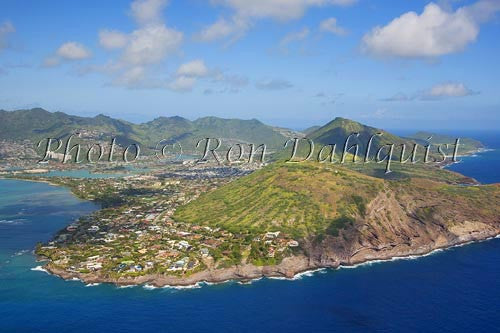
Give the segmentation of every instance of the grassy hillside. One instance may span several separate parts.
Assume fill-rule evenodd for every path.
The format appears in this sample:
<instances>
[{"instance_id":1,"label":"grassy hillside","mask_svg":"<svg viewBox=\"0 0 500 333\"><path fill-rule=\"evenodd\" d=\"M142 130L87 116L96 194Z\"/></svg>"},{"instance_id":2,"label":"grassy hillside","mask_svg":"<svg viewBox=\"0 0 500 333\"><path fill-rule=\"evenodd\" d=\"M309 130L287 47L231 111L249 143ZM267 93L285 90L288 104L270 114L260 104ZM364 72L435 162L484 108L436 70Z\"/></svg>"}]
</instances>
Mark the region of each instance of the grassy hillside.
<instances>
[{"instance_id":1,"label":"grassy hillside","mask_svg":"<svg viewBox=\"0 0 500 333\"><path fill-rule=\"evenodd\" d=\"M222 227L235 232L250 230L257 232L280 230L295 236L304 236L327 232L333 232L344 224L364 215L366 203L373 199L383 185L383 180L362 175L346 169L329 167L316 163L292 164L276 163L250 175L235 181L214 192L203 195L196 201L178 209L175 216L177 220Z\"/></svg>"},{"instance_id":2,"label":"grassy hillside","mask_svg":"<svg viewBox=\"0 0 500 333\"><path fill-rule=\"evenodd\" d=\"M387 180L369 176L347 169L311 162L300 164L287 164L278 162L237 180L214 191L201 196L196 200L177 209L174 218L179 221L221 228L239 234L261 234L268 231L280 231L297 239L309 238L321 236L340 237L350 237L362 231L366 225L370 225L385 237L398 237L397 228L403 227L411 234L411 228L404 223L415 224L425 233L426 228L435 228L437 222L443 229L471 221L498 222L498 210L497 203L500 198L500 185L476 186L464 186L451 184L440 180L437 174L432 177L410 177ZM459 176L442 170L442 174L451 178Z\"/></svg>"}]
</instances>

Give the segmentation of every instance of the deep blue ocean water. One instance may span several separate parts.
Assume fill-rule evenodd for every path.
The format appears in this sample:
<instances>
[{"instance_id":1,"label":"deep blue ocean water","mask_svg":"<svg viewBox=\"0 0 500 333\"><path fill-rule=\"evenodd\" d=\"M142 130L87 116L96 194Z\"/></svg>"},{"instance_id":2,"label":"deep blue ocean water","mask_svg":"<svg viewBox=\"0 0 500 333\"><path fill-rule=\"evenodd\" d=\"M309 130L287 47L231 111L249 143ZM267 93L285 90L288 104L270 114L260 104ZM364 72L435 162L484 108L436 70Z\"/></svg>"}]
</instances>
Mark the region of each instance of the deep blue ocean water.
<instances>
[{"instance_id":1,"label":"deep blue ocean water","mask_svg":"<svg viewBox=\"0 0 500 333\"><path fill-rule=\"evenodd\" d=\"M500 134L496 132L487 132L476 135L473 133L464 133L463 137L469 135L478 137L486 146L489 150L471 156L459 157L459 163L453 164L447 168L474 178L483 183L491 183L500 182L499 178L500 170L500 144L499 142Z\"/></svg>"},{"instance_id":2,"label":"deep blue ocean water","mask_svg":"<svg viewBox=\"0 0 500 333\"><path fill-rule=\"evenodd\" d=\"M369 264L350 269L326 270L293 281L264 279L245 285L234 283L206 286L194 289L148 289L137 287L121 289L111 285L86 286L78 281L64 281L32 268L39 266L31 252L37 242L48 240L59 229L70 223L79 216L97 209L96 205L76 199L65 189L46 184L11 180L0 180L0 332L151 332L276 332L329 332L336 331L359 332L373 331L388 332L483 332L500 331L500 238L441 251L421 258ZM450 167L484 182L500 182L500 160L497 151L480 154ZM481 137L481 132L474 136L486 142L490 148L500 148L496 141L500 136Z\"/></svg>"}]
</instances>

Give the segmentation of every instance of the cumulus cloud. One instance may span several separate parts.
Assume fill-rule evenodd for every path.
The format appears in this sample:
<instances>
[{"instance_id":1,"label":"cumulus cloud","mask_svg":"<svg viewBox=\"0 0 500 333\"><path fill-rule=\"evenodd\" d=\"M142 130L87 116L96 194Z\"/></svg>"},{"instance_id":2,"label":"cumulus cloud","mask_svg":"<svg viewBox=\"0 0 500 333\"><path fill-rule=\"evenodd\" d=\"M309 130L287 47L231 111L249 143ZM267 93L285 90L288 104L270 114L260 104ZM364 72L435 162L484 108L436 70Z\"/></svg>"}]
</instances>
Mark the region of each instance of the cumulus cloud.
<instances>
[{"instance_id":1,"label":"cumulus cloud","mask_svg":"<svg viewBox=\"0 0 500 333\"><path fill-rule=\"evenodd\" d=\"M420 15L414 12L408 12L395 19L385 26L378 26L374 28L362 38L362 48L366 53L377 56L412 58L436 57L461 51L469 44L475 41L479 33L479 23L489 19L500 7L498 0L482 0L471 6L466 6L459 8L455 11L448 11L433 3L428 4Z\"/></svg>"},{"instance_id":2,"label":"cumulus cloud","mask_svg":"<svg viewBox=\"0 0 500 333\"><path fill-rule=\"evenodd\" d=\"M420 99L427 100L442 99L446 98L461 97L474 95L479 93L473 91L467 87L462 83L455 83L451 82L449 83L437 84L427 91L422 94Z\"/></svg>"},{"instance_id":3,"label":"cumulus cloud","mask_svg":"<svg viewBox=\"0 0 500 333\"><path fill-rule=\"evenodd\" d=\"M260 89L261 90L267 90L271 91L276 90L282 90L287 89L293 87L293 84L286 80L280 79L268 79L266 80L261 80L256 83L256 88Z\"/></svg>"},{"instance_id":4,"label":"cumulus cloud","mask_svg":"<svg viewBox=\"0 0 500 333\"><path fill-rule=\"evenodd\" d=\"M251 26L251 23L247 19L239 17L232 17L231 19L227 20L223 18L220 19L211 25L207 26L195 35L195 40L203 42L209 42L225 38L229 38L234 41L242 37Z\"/></svg>"},{"instance_id":5,"label":"cumulus cloud","mask_svg":"<svg viewBox=\"0 0 500 333\"><path fill-rule=\"evenodd\" d=\"M302 17L307 9L314 6L323 6L332 5L345 6L350 5L356 2L356 0L254 0L250 1L246 0L214 0L213 2L217 4L221 4L231 8L235 11L237 15L258 18L272 18L285 21Z\"/></svg>"},{"instance_id":6,"label":"cumulus cloud","mask_svg":"<svg viewBox=\"0 0 500 333\"><path fill-rule=\"evenodd\" d=\"M79 60L86 59L91 57L91 52L85 48L82 44L75 42L67 42L60 46L56 53L56 55L64 59L69 60Z\"/></svg>"},{"instance_id":7,"label":"cumulus cloud","mask_svg":"<svg viewBox=\"0 0 500 333\"><path fill-rule=\"evenodd\" d=\"M131 8L130 13L137 23L141 25L158 24L162 22L161 14L163 10L167 4L167 0L136 0L131 4Z\"/></svg>"},{"instance_id":8,"label":"cumulus cloud","mask_svg":"<svg viewBox=\"0 0 500 333\"><path fill-rule=\"evenodd\" d=\"M481 0L470 6L466 7L467 12L470 17L478 23L482 23L492 19L497 12L500 11L500 1L496 0Z\"/></svg>"},{"instance_id":9,"label":"cumulus cloud","mask_svg":"<svg viewBox=\"0 0 500 333\"><path fill-rule=\"evenodd\" d=\"M168 88L175 91L184 92L191 91L197 82L199 78L203 78L209 76L210 72L203 60L198 59L180 65L176 72L175 78L168 84Z\"/></svg>"},{"instance_id":10,"label":"cumulus cloud","mask_svg":"<svg viewBox=\"0 0 500 333\"><path fill-rule=\"evenodd\" d=\"M125 48L122 59L127 63L135 65L146 65L159 63L161 61L168 55L178 50L182 42L183 38L183 33L169 28L164 25L152 25L134 31L129 37L129 42Z\"/></svg>"},{"instance_id":11,"label":"cumulus cloud","mask_svg":"<svg viewBox=\"0 0 500 333\"><path fill-rule=\"evenodd\" d=\"M347 30L339 26L337 22L337 19L332 17L324 20L320 23L320 31L323 32L331 33L340 36L342 36L347 34Z\"/></svg>"},{"instance_id":12,"label":"cumulus cloud","mask_svg":"<svg viewBox=\"0 0 500 333\"><path fill-rule=\"evenodd\" d=\"M114 30L103 29L99 33L99 42L102 47L106 49L118 49L122 48L126 46L128 42L128 38L127 34Z\"/></svg>"},{"instance_id":13,"label":"cumulus cloud","mask_svg":"<svg viewBox=\"0 0 500 333\"><path fill-rule=\"evenodd\" d=\"M15 32L15 28L11 22L7 21L0 24L0 51L5 48L7 47L7 39L9 35Z\"/></svg>"},{"instance_id":14,"label":"cumulus cloud","mask_svg":"<svg viewBox=\"0 0 500 333\"><path fill-rule=\"evenodd\" d=\"M194 60L190 62L182 64L178 69L177 72L178 77L179 76L194 77L204 77L208 75L209 71L205 64L203 60Z\"/></svg>"},{"instance_id":15,"label":"cumulus cloud","mask_svg":"<svg viewBox=\"0 0 500 333\"><path fill-rule=\"evenodd\" d=\"M168 84L168 88L175 91L185 92L190 91L193 89L199 80L204 80L209 83L219 86L216 90L208 88L204 90L207 90L213 93L238 92L241 87L248 85L248 78L241 76L232 74L228 74L218 69L210 69L201 58L181 64L178 68L172 81Z\"/></svg>"},{"instance_id":16,"label":"cumulus cloud","mask_svg":"<svg viewBox=\"0 0 500 333\"><path fill-rule=\"evenodd\" d=\"M445 99L450 98L455 98L469 96L479 94L479 92L474 91L468 88L464 83L456 82L448 82L435 85L429 89L423 91L417 92L411 95L400 92L391 97L381 99L382 101L391 102L404 102L417 100L428 101Z\"/></svg>"},{"instance_id":17,"label":"cumulus cloud","mask_svg":"<svg viewBox=\"0 0 500 333\"><path fill-rule=\"evenodd\" d=\"M287 21L300 18L304 15L308 8L313 7L334 5L341 6L345 6L353 4L357 0L251 0L212 0L212 3L233 9L233 16L229 19L222 18L201 30L196 36L197 40L208 42L213 41L218 39L229 38L233 41L243 36L252 25L255 20L267 18L283 21Z\"/></svg>"},{"instance_id":18,"label":"cumulus cloud","mask_svg":"<svg viewBox=\"0 0 500 333\"><path fill-rule=\"evenodd\" d=\"M175 91L183 92L190 91L192 90L197 81L198 80L194 77L181 76L183 75L179 76L173 81L169 84L169 88Z\"/></svg>"},{"instance_id":19,"label":"cumulus cloud","mask_svg":"<svg viewBox=\"0 0 500 333\"><path fill-rule=\"evenodd\" d=\"M130 87L134 87L138 84L142 84L142 83L146 76L146 71L144 67L140 66L136 66L127 69L121 73L121 75L115 78L113 82L114 85L125 86Z\"/></svg>"},{"instance_id":20,"label":"cumulus cloud","mask_svg":"<svg viewBox=\"0 0 500 333\"><path fill-rule=\"evenodd\" d=\"M65 61L75 61L87 59L91 57L92 53L83 45L77 42L71 41L72 42L67 42L61 45L54 54L44 59L43 66L46 67L54 67L59 65Z\"/></svg>"},{"instance_id":21,"label":"cumulus cloud","mask_svg":"<svg viewBox=\"0 0 500 333\"><path fill-rule=\"evenodd\" d=\"M209 68L202 59L197 59L181 64L173 74L162 77L158 74L166 60L174 55L179 54L184 38L183 33L166 25L162 20L162 13L168 2L163 0L134 0L131 5L130 13L139 27L128 33L116 30L102 29L99 33L99 42L102 47L109 50L116 49L121 51L116 57L101 65L92 65L80 69L79 73L83 75L90 72L98 72L110 77L110 84L118 86L123 86L129 88L157 88L183 92L191 91L200 80L214 84L222 85L224 90L229 86L232 91L248 82L236 76L229 75L219 70ZM53 60L47 59L49 63Z\"/></svg>"},{"instance_id":22,"label":"cumulus cloud","mask_svg":"<svg viewBox=\"0 0 500 333\"><path fill-rule=\"evenodd\" d=\"M168 57L179 53L184 37L182 32L166 26L162 19L163 10L169 2L165 0L136 0L131 3L130 14L138 25L136 29L128 33L116 30L102 29L99 33L99 42L102 47L109 50L115 49L122 50L117 58L99 66L93 66L82 71L82 73L96 71L111 76L111 84L119 86L125 86L129 88L164 88L169 86L166 79L160 79L154 74L157 69Z\"/></svg>"}]
</instances>

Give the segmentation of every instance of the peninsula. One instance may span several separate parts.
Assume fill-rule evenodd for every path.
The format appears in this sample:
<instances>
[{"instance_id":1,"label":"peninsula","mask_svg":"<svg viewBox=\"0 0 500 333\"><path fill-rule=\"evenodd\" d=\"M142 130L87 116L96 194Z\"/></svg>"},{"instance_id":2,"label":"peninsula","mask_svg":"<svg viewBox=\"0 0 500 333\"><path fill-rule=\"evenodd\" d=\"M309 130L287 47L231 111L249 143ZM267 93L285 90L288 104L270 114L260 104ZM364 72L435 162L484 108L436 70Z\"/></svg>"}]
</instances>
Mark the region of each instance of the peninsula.
<instances>
[{"instance_id":1,"label":"peninsula","mask_svg":"<svg viewBox=\"0 0 500 333\"><path fill-rule=\"evenodd\" d=\"M120 285L147 284L153 286L191 285L200 282L247 281L265 276L290 278L303 271L353 265L369 261L424 254L442 248L497 236L500 232L500 184L480 185L475 180L441 168L439 163L394 163L389 174L386 166L370 158L363 162L332 163L328 158L289 164L282 156L290 156L289 152L276 151L271 158L272 163L218 163L212 160L189 160L166 163L150 158L141 159L135 166L144 170L136 173L126 164L108 166L102 163L91 165L98 172L124 172L120 177L76 178L39 173L45 171L26 168L37 155L30 139L6 144L3 176L46 182L67 187L78 197L99 203L102 208L89 216L84 216L57 233L51 241L37 246L36 253L48 271L65 279L79 279L87 283L105 282ZM107 131L121 129L123 143L140 142L147 146L153 140L150 129L165 131L171 140L192 137L193 130L208 133L215 127L227 135L226 143L247 142L260 133L274 143L294 136L304 138L304 134L272 128L255 121L243 121L208 118L191 123L175 117L159 119L145 125L130 125L107 117L75 118L61 113L51 114L39 109L0 114L11 127L19 126L27 116L48 118L47 129L22 127L29 138L37 139L40 132L58 129L57 137L71 137L77 129L83 141L108 140ZM327 124L308 132L307 137L324 146L342 145L350 133L359 133L351 144L359 144L359 151L368 150L367 142L375 151L388 144L422 146L434 135L436 145L453 144L452 138L428 133L418 133L411 138L405 138L343 118L336 118ZM484 147L481 143L467 138L459 154L468 154ZM87 166L52 162L42 168L68 170ZM21 159L15 157L16 146L28 153ZM297 147L298 156L305 156L303 147ZM438 159L441 154L431 151L430 158ZM82 132L82 124L94 129ZM426 151L420 150L417 157L422 158ZM230 130L238 125L242 131ZM62 120L66 127L56 126Z\"/></svg>"}]
</instances>

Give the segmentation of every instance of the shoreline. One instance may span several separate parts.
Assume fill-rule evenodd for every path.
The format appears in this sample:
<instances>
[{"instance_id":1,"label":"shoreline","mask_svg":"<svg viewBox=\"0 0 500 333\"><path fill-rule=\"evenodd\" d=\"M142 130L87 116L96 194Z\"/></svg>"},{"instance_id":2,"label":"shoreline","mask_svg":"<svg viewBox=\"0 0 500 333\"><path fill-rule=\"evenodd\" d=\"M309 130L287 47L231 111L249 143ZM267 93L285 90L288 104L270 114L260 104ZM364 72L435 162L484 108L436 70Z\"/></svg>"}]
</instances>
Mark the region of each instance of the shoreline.
<instances>
[{"instance_id":1,"label":"shoreline","mask_svg":"<svg viewBox=\"0 0 500 333\"><path fill-rule=\"evenodd\" d=\"M268 266L240 265L222 269L202 271L186 277L181 277L153 274L130 278L103 278L93 274L74 273L50 267L50 263L32 268L32 270L41 271L68 281L79 281L88 286L94 286L102 284L112 284L119 288L137 287L141 286L145 289L158 289L163 288L184 289L199 288L205 285L211 285L235 282L242 284L250 284L263 278L293 281L324 270L353 269L366 265L402 260L413 260L435 254L445 250L500 238L500 231L493 234L487 233L480 237L472 236L445 245L437 246L428 245L425 249L421 247L401 255L393 255L389 254L350 263L339 263L335 265L322 265L304 256L286 257L280 265ZM41 257L38 261L44 261Z\"/></svg>"},{"instance_id":2,"label":"shoreline","mask_svg":"<svg viewBox=\"0 0 500 333\"><path fill-rule=\"evenodd\" d=\"M375 252L369 252L359 257L355 251L342 258L320 254L319 258L313 258L301 255L284 258L280 264L272 266L257 266L250 264L245 264L219 269L210 269L187 276L178 276L159 274L149 274L136 277L125 277L113 278L99 276L99 272L93 273L87 273L71 272L51 266L51 262L45 260L41 257L37 257L37 260L46 261L45 265L34 267L38 269L66 280L78 280L88 285L101 284L99 283L113 284L120 287L135 286L143 286L147 288L184 288L195 287L201 284L219 284L234 281L242 283L248 283L263 278L282 279L291 280L318 270L347 268L349 269L373 263L417 258L428 255L441 250L499 237L500 230L494 228L492 229L476 230L472 233L456 234L445 240L430 240L430 244L415 244L401 250L392 249ZM39 182L53 186L64 187L68 189L70 193L79 199L95 203L97 201L82 199L66 186L53 182L49 179L39 179L15 177L0 177L0 179L6 179Z\"/></svg>"},{"instance_id":3,"label":"shoreline","mask_svg":"<svg viewBox=\"0 0 500 333\"><path fill-rule=\"evenodd\" d=\"M483 147L485 148L481 148L464 153L456 156L457 158L472 157L477 157L477 154L485 153L486 152L494 151L497 149ZM447 161L441 162L441 164L438 168L445 169L455 164L458 164L463 162L463 160L453 161L454 160L451 160ZM451 171L453 170L449 170L447 171Z\"/></svg>"}]
</instances>

